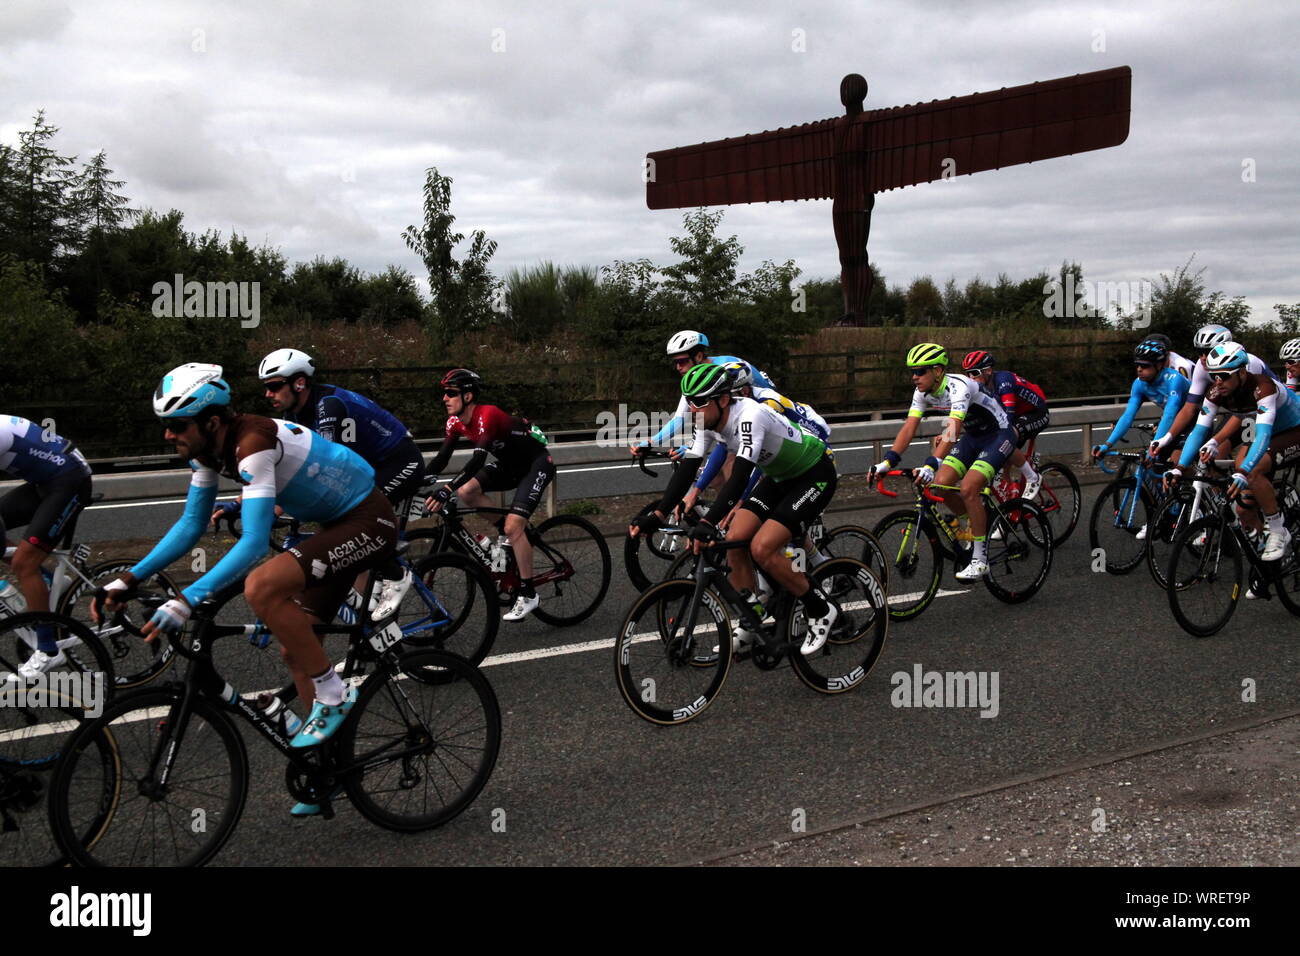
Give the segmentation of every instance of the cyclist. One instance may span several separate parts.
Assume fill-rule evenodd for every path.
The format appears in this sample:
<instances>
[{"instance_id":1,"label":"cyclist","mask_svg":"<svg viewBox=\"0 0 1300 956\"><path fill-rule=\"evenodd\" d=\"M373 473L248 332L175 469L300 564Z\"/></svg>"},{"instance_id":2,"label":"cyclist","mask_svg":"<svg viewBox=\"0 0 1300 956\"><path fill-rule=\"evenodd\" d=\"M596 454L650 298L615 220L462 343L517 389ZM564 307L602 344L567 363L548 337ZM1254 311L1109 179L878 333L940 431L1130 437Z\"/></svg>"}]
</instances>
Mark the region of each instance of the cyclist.
<instances>
[{"instance_id":1,"label":"cyclist","mask_svg":"<svg viewBox=\"0 0 1300 956\"><path fill-rule=\"evenodd\" d=\"M1152 457L1164 455L1164 450L1177 435L1171 428L1180 410L1185 407L1190 381L1174 367L1168 348L1158 339L1147 337L1135 347L1133 356L1136 372L1127 406L1106 441L1092 448L1093 461L1099 459L1125 436L1143 402L1150 401L1163 410L1149 453Z\"/></svg>"},{"instance_id":2,"label":"cyclist","mask_svg":"<svg viewBox=\"0 0 1300 956\"><path fill-rule=\"evenodd\" d=\"M1285 385L1292 393L1300 391L1300 338L1293 338L1284 343L1280 351L1279 357L1284 363L1287 374Z\"/></svg>"},{"instance_id":3,"label":"cyclist","mask_svg":"<svg viewBox=\"0 0 1300 956\"><path fill-rule=\"evenodd\" d=\"M1250 370L1249 354L1241 344L1230 342L1218 345L1206 355L1205 366L1212 385L1203 402L1198 421L1184 447L1177 467L1166 474L1168 484L1180 479L1181 469L1191 464L1199 442L1205 441L1220 408L1232 416L1218 434L1198 449L1203 460L1216 458L1228 447L1226 441L1242 427L1242 415L1255 415L1253 439L1236 450L1236 468L1228 493L1230 498L1240 496L1245 507L1238 509L1243 522L1258 531L1262 529L1251 508L1252 498L1259 503L1268 534L1260 557L1265 561L1279 560L1292 540L1270 478L1275 469L1300 458L1300 400L1271 376Z\"/></svg>"},{"instance_id":4,"label":"cyclist","mask_svg":"<svg viewBox=\"0 0 1300 956\"><path fill-rule=\"evenodd\" d=\"M25 533L17 545L11 567L29 611L49 612L49 591L41 572L42 563L92 499L92 480L89 465L71 441L20 416L0 416L0 473L24 482L0 498L0 556L8 545L5 529L25 526ZM28 682L64 663L67 657L58 645L53 625L48 624L36 626L37 648L14 674L7 674L8 680Z\"/></svg>"},{"instance_id":5,"label":"cyclist","mask_svg":"<svg viewBox=\"0 0 1300 956\"><path fill-rule=\"evenodd\" d=\"M839 611L785 555L787 543L823 511L835 492L837 473L828 448L822 440L755 400L733 395L734 379L725 367L705 362L690 368L680 381L682 394L696 414L695 440L674 473L656 509L629 526L629 535L650 534L662 527L667 515L680 501L708 453L719 443L734 451L736 459L732 472L709 512L690 532L697 548L715 539L717 523L738 503L754 469L762 467L763 477L735 514L728 530L729 541L749 541L749 547L728 552L732 583L749 597L755 588L754 561L771 578L803 604L808 618L808 633L800 651L811 656L825 644ZM738 643L753 637L736 633Z\"/></svg>"},{"instance_id":6,"label":"cyclist","mask_svg":"<svg viewBox=\"0 0 1300 956\"><path fill-rule=\"evenodd\" d=\"M244 598L278 640L302 700L313 704L309 717L290 743L297 748L317 746L337 730L356 698L356 689L343 685L312 628L315 622L332 620L358 571L373 568L393 555L398 535L392 506L375 486L373 468L353 451L295 423L234 411L221 366L189 362L164 376L153 397L154 413L165 425L164 435L190 463L192 477L184 511L179 521L144 559L98 592L91 608L96 619L132 592L137 583L190 552L210 520L221 475L243 485L242 535L233 548L179 596L162 605L142 630L147 638L180 632L196 604L244 576ZM259 566L253 567L267 552L276 505L303 521L323 524L323 530Z\"/></svg>"},{"instance_id":7,"label":"cyclist","mask_svg":"<svg viewBox=\"0 0 1300 956\"><path fill-rule=\"evenodd\" d=\"M505 534L515 555L520 581L513 606L502 618L511 622L522 620L540 605L533 583L533 551L526 534L527 522L538 506L546 487L555 477L555 467L547 448L547 438L539 427L480 400L482 384L479 374L461 367L447 372L441 381L444 406L448 414L444 441L437 455L428 464L424 477L434 479L446 468L459 438L467 438L475 447L462 471L427 498L427 508L437 512L454 494L469 507L488 507L493 503L484 492L516 490L508 515L495 526ZM491 453L494 462L486 461Z\"/></svg>"},{"instance_id":8,"label":"cyclist","mask_svg":"<svg viewBox=\"0 0 1300 956\"><path fill-rule=\"evenodd\" d=\"M366 397L334 385L312 383L316 364L306 352L284 347L267 354L259 364L258 375L276 413L286 420L305 426L357 453L374 468L376 485L395 508L419 492L423 482L423 458L408 429L399 419ZM394 560L377 569L381 578L370 610L373 620L382 620L395 612L410 584L410 572Z\"/></svg>"},{"instance_id":9,"label":"cyclist","mask_svg":"<svg viewBox=\"0 0 1300 956\"><path fill-rule=\"evenodd\" d=\"M1173 350L1172 341L1162 333L1149 333L1144 340L1156 341L1163 345L1168 353L1169 365L1186 378L1190 380L1193 374L1195 362L1181 355Z\"/></svg>"},{"instance_id":10,"label":"cyclist","mask_svg":"<svg viewBox=\"0 0 1300 956\"><path fill-rule=\"evenodd\" d=\"M1022 449L1050 423L1050 413L1043 389L1011 371L994 371L994 356L987 351L977 350L969 353L963 358L963 370L965 374L995 396L1007 410L1018 438L1016 449L1008 461L1007 470L1018 468L1025 480L1023 495L1027 500L1034 500L1039 493L1042 478L1027 459Z\"/></svg>"},{"instance_id":11,"label":"cyclist","mask_svg":"<svg viewBox=\"0 0 1300 956\"><path fill-rule=\"evenodd\" d=\"M945 350L936 343L921 343L912 348L905 359L916 390L907 417L886 457L867 472L870 487L888 471L898 465L913 439L926 410L948 411L950 423L916 477L916 485L924 487L933 482L948 486L960 480L960 491L944 490L941 495L954 514L968 514L975 544L969 565L956 573L957 580L974 581L988 573L986 532L988 522L980 500L982 491L1008 460L1017 442L1006 407L969 377L947 372L948 358Z\"/></svg>"}]
</instances>

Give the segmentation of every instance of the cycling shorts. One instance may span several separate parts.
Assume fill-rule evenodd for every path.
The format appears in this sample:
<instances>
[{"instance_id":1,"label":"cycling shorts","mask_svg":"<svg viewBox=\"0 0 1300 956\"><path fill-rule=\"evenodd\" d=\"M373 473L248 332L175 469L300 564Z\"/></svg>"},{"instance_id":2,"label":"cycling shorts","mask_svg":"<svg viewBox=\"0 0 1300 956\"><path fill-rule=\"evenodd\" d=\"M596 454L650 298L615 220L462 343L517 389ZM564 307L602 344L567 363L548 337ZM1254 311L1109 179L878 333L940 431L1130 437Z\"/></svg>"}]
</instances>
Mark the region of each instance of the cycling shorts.
<instances>
[{"instance_id":1,"label":"cycling shorts","mask_svg":"<svg viewBox=\"0 0 1300 956\"><path fill-rule=\"evenodd\" d=\"M1047 427L1050 421L1050 411L1044 408L1031 415L1027 415L1017 419L1014 424L1019 437L1016 447L1021 449Z\"/></svg>"},{"instance_id":2,"label":"cycling shorts","mask_svg":"<svg viewBox=\"0 0 1300 956\"><path fill-rule=\"evenodd\" d=\"M396 509L403 501L416 495L424 482L424 460L413 439L406 437L382 461L373 465L375 473L375 484Z\"/></svg>"},{"instance_id":3,"label":"cycling shorts","mask_svg":"<svg viewBox=\"0 0 1300 956\"><path fill-rule=\"evenodd\" d=\"M1269 474L1270 481L1278 468L1300 461L1300 427L1295 427L1273 435L1267 450L1273 464Z\"/></svg>"},{"instance_id":4,"label":"cycling shorts","mask_svg":"<svg viewBox=\"0 0 1300 956\"><path fill-rule=\"evenodd\" d=\"M775 520L790 530L792 537L801 538L804 532L823 511L833 497L837 484L837 472L832 459L824 455L819 461L802 474L784 481L776 481L765 475L755 487L741 507L755 514L762 520Z\"/></svg>"},{"instance_id":5,"label":"cycling shorts","mask_svg":"<svg viewBox=\"0 0 1300 956\"><path fill-rule=\"evenodd\" d=\"M326 623L332 620L360 571L377 567L395 554L397 538L396 520L392 506L384 495L376 488L359 505L336 520L324 525L321 531L302 539L286 552L294 557L306 576L307 586L294 600L302 608Z\"/></svg>"},{"instance_id":6,"label":"cycling shorts","mask_svg":"<svg viewBox=\"0 0 1300 956\"><path fill-rule=\"evenodd\" d=\"M964 477L970 468L979 471L990 481L1003 466L1016 448L1016 436L1013 429L1007 428L985 434L975 435L964 432L943 463L954 468L959 477Z\"/></svg>"},{"instance_id":7,"label":"cycling shorts","mask_svg":"<svg viewBox=\"0 0 1300 956\"><path fill-rule=\"evenodd\" d=\"M508 471L498 459L490 462L480 469L477 476L481 489L486 492L516 489L514 500L508 510L525 518L529 518L536 511L546 487L555 477L555 466L550 455L544 452L520 467Z\"/></svg>"},{"instance_id":8,"label":"cycling shorts","mask_svg":"<svg viewBox=\"0 0 1300 956\"><path fill-rule=\"evenodd\" d=\"M84 472L59 475L44 484L26 483L12 490L0 499L0 536L7 529L25 526L24 540L47 552L52 551L64 537L71 539L79 514L91 502L92 492L91 472L79 452L71 453L85 465Z\"/></svg>"}]
</instances>

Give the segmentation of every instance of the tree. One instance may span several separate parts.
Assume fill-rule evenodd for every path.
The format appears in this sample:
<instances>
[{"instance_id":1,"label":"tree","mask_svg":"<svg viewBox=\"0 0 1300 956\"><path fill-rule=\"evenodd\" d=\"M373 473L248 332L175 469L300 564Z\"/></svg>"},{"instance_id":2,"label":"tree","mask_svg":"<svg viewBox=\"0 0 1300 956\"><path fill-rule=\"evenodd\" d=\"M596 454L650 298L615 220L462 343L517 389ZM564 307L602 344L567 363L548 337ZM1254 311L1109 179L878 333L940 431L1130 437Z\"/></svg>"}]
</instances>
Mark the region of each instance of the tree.
<instances>
[{"instance_id":1,"label":"tree","mask_svg":"<svg viewBox=\"0 0 1300 956\"><path fill-rule=\"evenodd\" d=\"M1278 334L1294 337L1300 333L1300 302L1292 305L1276 304L1272 307L1278 314L1277 320L1272 325Z\"/></svg>"},{"instance_id":2,"label":"tree","mask_svg":"<svg viewBox=\"0 0 1300 956\"><path fill-rule=\"evenodd\" d=\"M933 280L928 276L915 278L907 290L904 313L906 324L910 326L933 326L943 317L943 298Z\"/></svg>"},{"instance_id":3,"label":"tree","mask_svg":"<svg viewBox=\"0 0 1300 956\"><path fill-rule=\"evenodd\" d=\"M686 236L669 238L670 247L682 260L659 270L665 277L665 290L680 297L688 308L714 311L737 296L737 265L743 249L735 235L721 241L715 233L726 211L719 208L715 213L702 208L685 214L683 220Z\"/></svg>"},{"instance_id":4,"label":"tree","mask_svg":"<svg viewBox=\"0 0 1300 956\"><path fill-rule=\"evenodd\" d=\"M408 248L420 258L426 267L432 297L430 330L437 346L445 345L454 333L483 328L491 320L494 279L487 266L497 248L497 242L487 239L482 229L472 232L470 250L463 261L456 261L454 248L466 237L451 230L456 218L450 213L452 179L440 174L435 166L426 169L423 227L410 226L401 234Z\"/></svg>"},{"instance_id":5,"label":"tree","mask_svg":"<svg viewBox=\"0 0 1300 956\"><path fill-rule=\"evenodd\" d=\"M19 132L19 147L6 161L10 169L10 186L7 190L10 209L8 227L0 237L0 252L8 252L18 259L32 262L44 267L52 266L79 243L79 238L70 191L74 178L71 168L76 157L63 157L50 145L58 129L46 123L42 109L34 117L32 129Z\"/></svg>"}]
</instances>

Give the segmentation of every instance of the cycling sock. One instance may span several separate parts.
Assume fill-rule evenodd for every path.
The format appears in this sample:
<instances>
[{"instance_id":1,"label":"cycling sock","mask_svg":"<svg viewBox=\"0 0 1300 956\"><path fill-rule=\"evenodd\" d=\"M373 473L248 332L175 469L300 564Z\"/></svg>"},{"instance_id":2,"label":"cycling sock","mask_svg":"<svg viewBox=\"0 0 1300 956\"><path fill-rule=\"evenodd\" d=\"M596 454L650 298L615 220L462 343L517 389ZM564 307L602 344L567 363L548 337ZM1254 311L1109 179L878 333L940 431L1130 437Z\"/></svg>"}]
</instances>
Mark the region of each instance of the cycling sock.
<instances>
[{"instance_id":1,"label":"cycling sock","mask_svg":"<svg viewBox=\"0 0 1300 956\"><path fill-rule=\"evenodd\" d=\"M531 598L536 596L531 577L521 581L516 591L516 595Z\"/></svg>"},{"instance_id":2,"label":"cycling sock","mask_svg":"<svg viewBox=\"0 0 1300 956\"><path fill-rule=\"evenodd\" d=\"M976 536L974 542L972 560L979 560L981 561L986 559L986 536Z\"/></svg>"},{"instance_id":3,"label":"cycling sock","mask_svg":"<svg viewBox=\"0 0 1300 956\"><path fill-rule=\"evenodd\" d=\"M1037 474L1028 460L1020 466L1022 476L1028 479L1035 477Z\"/></svg>"},{"instance_id":4,"label":"cycling sock","mask_svg":"<svg viewBox=\"0 0 1300 956\"><path fill-rule=\"evenodd\" d=\"M342 703L346 692L346 686L332 666L324 672L311 678L314 684L316 700L327 706L336 706Z\"/></svg>"},{"instance_id":5,"label":"cycling sock","mask_svg":"<svg viewBox=\"0 0 1300 956\"><path fill-rule=\"evenodd\" d=\"M400 580L403 575L403 568L395 557L380 565L376 570L376 574L381 578L388 580Z\"/></svg>"},{"instance_id":6,"label":"cycling sock","mask_svg":"<svg viewBox=\"0 0 1300 956\"><path fill-rule=\"evenodd\" d=\"M831 558L818 549L814 548L810 553L809 557L811 565L815 568Z\"/></svg>"},{"instance_id":7,"label":"cycling sock","mask_svg":"<svg viewBox=\"0 0 1300 956\"><path fill-rule=\"evenodd\" d=\"M1284 524L1283 517L1280 511L1276 514L1264 516L1268 531L1274 534L1281 535L1284 531Z\"/></svg>"},{"instance_id":8,"label":"cycling sock","mask_svg":"<svg viewBox=\"0 0 1300 956\"><path fill-rule=\"evenodd\" d=\"M816 586L812 586L800 599L810 618L822 618L830 611L827 602Z\"/></svg>"},{"instance_id":9,"label":"cycling sock","mask_svg":"<svg viewBox=\"0 0 1300 956\"><path fill-rule=\"evenodd\" d=\"M59 651L54 625L50 623L36 625L35 629L37 638L37 648L50 656L56 656Z\"/></svg>"}]
</instances>

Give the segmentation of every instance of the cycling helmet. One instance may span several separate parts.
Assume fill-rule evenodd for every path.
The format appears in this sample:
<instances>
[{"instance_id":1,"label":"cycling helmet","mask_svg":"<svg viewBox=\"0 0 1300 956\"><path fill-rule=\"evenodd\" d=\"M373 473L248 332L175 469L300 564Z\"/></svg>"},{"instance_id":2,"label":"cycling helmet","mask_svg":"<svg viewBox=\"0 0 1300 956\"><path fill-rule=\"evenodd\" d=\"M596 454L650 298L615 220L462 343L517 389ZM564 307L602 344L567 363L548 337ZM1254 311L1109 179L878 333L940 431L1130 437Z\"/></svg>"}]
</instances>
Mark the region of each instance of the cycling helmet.
<instances>
[{"instance_id":1,"label":"cycling helmet","mask_svg":"<svg viewBox=\"0 0 1300 956\"><path fill-rule=\"evenodd\" d=\"M161 419L180 417L193 417L210 408L230 405L231 387L222 379L223 370L221 366L197 363L188 363L172 370L163 377L153 397L154 414Z\"/></svg>"},{"instance_id":2,"label":"cycling helmet","mask_svg":"<svg viewBox=\"0 0 1300 956\"><path fill-rule=\"evenodd\" d=\"M1246 367L1248 363L1248 353L1243 345L1233 342L1226 342L1214 346L1206 356L1205 367L1210 372L1234 371Z\"/></svg>"},{"instance_id":3,"label":"cycling helmet","mask_svg":"<svg viewBox=\"0 0 1300 956\"><path fill-rule=\"evenodd\" d=\"M457 388L463 391L471 391L477 396L482 386L480 376L475 372L462 368L456 368L447 372L440 381L441 388Z\"/></svg>"},{"instance_id":4,"label":"cycling helmet","mask_svg":"<svg viewBox=\"0 0 1300 956\"><path fill-rule=\"evenodd\" d=\"M1300 360L1300 338L1293 338L1284 343L1279 354L1280 359L1287 362L1292 362Z\"/></svg>"},{"instance_id":5,"label":"cycling helmet","mask_svg":"<svg viewBox=\"0 0 1300 956\"><path fill-rule=\"evenodd\" d=\"M990 352L980 350L976 350L968 353L964 358L962 364L963 371L990 369L994 367L994 358Z\"/></svg>"},{"instance_id":6,"label":"cycling helmet","mask_svg":"<svg viewBox=\"0 0 1300 956\"><path fill-rule=\"evenodd\" d=\"M730 362L723 366L732 377L732 388L736 390L753 385L752 369L746 362Z\"/></svg>"},{"instance_id":7,"label":"cycling helmet","mask_svg":"<svg viewBox=\"0 0 1300 956\"><path fill-rule=\"evenodd\" d=\"M272 352L262 359L258 369L258 376L261 381L281 377L288 379L299 374L311 377L315 374L314 361L304 352L290 348L283 348Z\"/></svg>"},{"instance_id":8,"label":"cycling helmet","mask_svg":"<svg viewBox=\"0 0 1300 956\"><path fill-rule=\"evenodd\" d=\"M690 353L701 347L706 347L710 344L707 336L699 332L691 330L684 330L676 333L668 340L666 352L667 355Z\"/></svg>"},{"instance_id":9,"label":"cycling helmet","mask_svg":"<svg viewBox=\"0 0 1300 956\"><path fill-rule=\"evenodd\" d=\"M734 386L733 376L726 367L710 363L703 363L691 367L681 379L680 386L682 394L689 399L712 399L729 392Z\"/></svg>"},{"instance_id":10,"label":"cycling helmet","mask_svg":"<svg viewBox=\"0 0 1300 956\"><path fill-rule=\"evenodd\" d=\"M906 365L913 368L937 365L946 367L948 363L948 358L945 351L940 345L932 343L922 343L913 347L907 354Z\"/></svg>"},{"instance_id":11,"label":"cycling helmet","mask_svg":"<svg viewBox=\"0 0 1300 956\"><path fill-rule=\"evenodd\" d=\"M1135 360L1156 363L1164 360L1167 356L1169 351L1167 346L1154 338L1146 338L1135 347L1133 355Z\"/></svg>"},{"instance_id":12,"label":"cycling helmet","mask_svg":"<svg viewBox=\"0 0 1300 956\"><path fill-rule=\"evenodd\" d=\"M1167 351L1172 351L1172 342L1170 338L1162 333L1152 333L1147 335L1145 340L1158 342L1164 346Z\"/></svg>"},{"instance_id":13,"label":"cycling helmet","mask_svg":"<svg viewBox=\"0 0 1300 956\"><path fill-rule=\"evenodd\" d=\"M1205 325L1194 334L1194 348L1207 351L1218 345L1233 341L1232 334L1227 328L1220 325Z\"/></svg>"}]
</instances>

